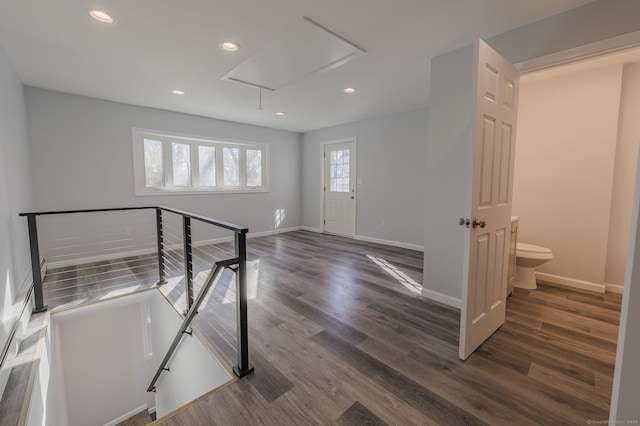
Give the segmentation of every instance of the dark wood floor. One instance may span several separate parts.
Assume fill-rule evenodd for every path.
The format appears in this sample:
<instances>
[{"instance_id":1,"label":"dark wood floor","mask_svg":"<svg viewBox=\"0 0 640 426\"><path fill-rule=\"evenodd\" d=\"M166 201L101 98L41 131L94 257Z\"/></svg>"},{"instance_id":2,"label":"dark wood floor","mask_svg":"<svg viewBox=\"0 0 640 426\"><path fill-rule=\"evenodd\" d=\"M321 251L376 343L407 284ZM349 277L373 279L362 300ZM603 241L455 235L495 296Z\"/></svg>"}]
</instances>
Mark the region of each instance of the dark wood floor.
<instances>
[{"instance_id":1,"label":"dark wood floor","mask_svg":"<svg viewBox=\"0 0 640 426\"><path fill-rule=\"evenodd\" d=\"M255 373L190 406L161 424L170 425L210 425L394 424L409 425L436 424L585 424L589 420L607 420L615 357L620 295L604 295L560 289L542 285L536 291L517 290L509 300L506 324L465 363L457 358L459 311L422 298L415 292L422 280L422 253L300 231L249 240L249 257L256 280L250 280L250 330L251 360L256 369ZM231 364L235 364L234 307L228 298L233 279L230 274L218 284L215 293L197 317L195 327Z\"/></svg>"},{"instance_id":2,"label":"dark wood floor","mask_svg":"<svg viewBox=\"0 0 640 426\"><path fill-rule=\"evenodd\" d=\"M415 425L432 424L585 424L589 420L607 420L615 357L620 296L566 290L542 285L534 292L517 289L507 303L507 322L465 363L457 358L459 311L418 296L422 277L423 253L301 231L248 240L250 356L256 372L197 402L168 419L159 419L163 425L271 425L336 424L340 425L385 424ZM88 267L53 271L45 294L51 306L66 306L152 285L157 276L152 256L122 259ZM194 321L194 331L231 365L236 365L234 274L226 270ZM184 305L184 284L175 268L161 290L182 309ZM202 247L195 254L196 288L217 255ZM173 253L169 267L180 265L180 253ZM100 279L85 277L88 272L102 274ZM228 243L220 248L230 251Z\"/></svg>"}]
</instances>

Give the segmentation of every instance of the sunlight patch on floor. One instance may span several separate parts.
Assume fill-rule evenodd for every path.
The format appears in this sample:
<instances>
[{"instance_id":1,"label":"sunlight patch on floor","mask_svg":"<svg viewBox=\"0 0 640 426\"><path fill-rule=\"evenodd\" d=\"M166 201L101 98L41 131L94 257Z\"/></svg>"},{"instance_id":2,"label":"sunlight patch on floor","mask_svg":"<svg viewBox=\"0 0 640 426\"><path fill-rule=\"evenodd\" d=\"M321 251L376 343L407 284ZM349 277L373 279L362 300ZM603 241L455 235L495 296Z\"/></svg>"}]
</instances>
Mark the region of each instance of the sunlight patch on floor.
<instances>
[{"instance_id":1,"label":"sunlight patch on floor","mask_svg":"<svg viewBox=\"0 0 640 426\"><path fill-rule=\"evenodd\" d=\"M420 295L423 287L395 266L389 262L382 258L369 255L367 255L368 258L390 275L394 278L402 285L410 291L416 294Z\"/></svg>"}]
</instances>

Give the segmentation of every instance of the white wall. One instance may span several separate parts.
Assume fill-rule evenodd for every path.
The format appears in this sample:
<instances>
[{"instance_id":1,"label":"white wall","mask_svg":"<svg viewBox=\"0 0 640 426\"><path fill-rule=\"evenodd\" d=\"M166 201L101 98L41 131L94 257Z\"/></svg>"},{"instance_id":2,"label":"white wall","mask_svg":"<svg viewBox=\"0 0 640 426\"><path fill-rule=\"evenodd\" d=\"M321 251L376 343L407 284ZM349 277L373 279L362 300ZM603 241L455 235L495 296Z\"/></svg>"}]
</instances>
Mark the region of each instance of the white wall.
<instances>
[{"instance_id":1,"label":"white wall","mask_svg":"<svg viewBox=\"0 0 640 426\"><path fill-rule=\"evenodd\" d=\"M610 424L624 424L628 421L637 422L640 417L640 406L637 401L640 394L640 368L638 368L638 359L640 359L640 310L640 231L640 168L636 175L628 257L629 261L627 265L620 322L610 414Z\"/></svg>"},{"instance_id":2,"label":"white wall","mask_svg":"<svg viewBox=\"0 0 640 426\"><path fill-rule=\"evenodd\" d=\"M8 335L19 313L20 302L16 297L24 283L30 278L30 263L26 219L18 217L18 213L32 209L31 178L28 151L24 93L22 83L13 70L10 62L0 44L0 350L5 347Z\"/></svg>"},{"instance_id":3,"label":"white wall","mask_svg":"<svg viewBox=\"0 0 640 426\"><path fill-rule=\"evenodd\" d=\"M455 51L433 58L431 62L431 93L432 105L429 111L429 126L427 139L426 174L422 191L426 206L424 228L425 239L423 296L459 307L461 302L462 285L468 274L468 259L470 235L468 230L459 226L458 218L467 216L471 210L475 119L475 89L473 76L475 72L474 46L470 45Z\"/></svg>"},{"instance_id":4,"label":"white wall","mask_svg":"<svg viewBox=\"0 0 640 426\"><path fill-rule=\"evenodd\" d=\"M157 381L155 397L157 418L163 417L172 411L231 380L231 378L212 355L207 351L197 337L184 335L178 347L168 365L170 371L164 372ZM157 292L150 301L152 323L153 359L153 372L155 373L171 344L182 322L182 318L162 295Z\"/></svg>"},{"instance_id":5,"label":"white wall","mask_svg":"<svg viewBox=\"0 0 640 426\"><path fill-rule=\"evenodd\" d=\"M70 426L79 426L104 425L134 410L150 403L151 397L145 392L153 374L152 360L145 360L143 347L142 316L140 300L134 296L127 298L133 302L115 307L107 302L67 316L54 317L53 323L59 326L59 333L54 351L61 351L63 362L63 374L68 404L68 417ZM128 299L120 298L119 304Z\"/></svg>"},{"instance_id":6,"label":"white wall","mask_svg":"<svg viewBox=\"0 0 640 426\"><path fill-rule=\"evenodd\" d=\"M640 63L625 65L623 69L622 90L620 106L614 175L612 189L612 195L605 277L605 283L621 286L624 284L624 280L629 243L629 239L637 163L640 140L640 102Z\"/></svg>"},{"instance_id":7,"label":"white wall","mask_svg":"<svg viewBox=\"0 0 640 426\"><path fill-rule=\"evenodd\" d=\"M607 67L568 73L554 71L524 75L521 80L514 180L513 215L520 216L517 240L550 248L554 254L554 259L538 268L538 272L602 285L604 283L608 241L622 73L622 64Z\"/></svg>"},{"instance_id":8,"label":"white wall","mask_svg":"<svg viewBox=\"0 0 640 426\"><path fill-rule=\"evenodd\" d=\"M356 235L417 246L423 246L424 206L424 192L423 187L425 179L424 162L426 151L427 109L420 109L309 132L303 135L303 153L302 158L303 180L302 200L303 226L321 229L321 190L322 142L357 136L357 174L362 183L357 185L357 222Z\"/></svg>"},{"instance_id":9,"label":"white wall","mask_svg":"<svg viewBox=\"0 0 640 426\"><path fill-rule=\"evenodd\" d=\"M151 205L165 205L248 226L251 232L269 231L275 228L274 214L277 209L284 209L286 216L280 228L295 227L301 224L299 193L301 184L300 153L300 135L296 133L124 104L27 87L25 92L34 186L35 206L36 210L49 210ZM261 142L270 144L271 192L251 194L180 195L135 197L134 192L131 127L137 127L216 138Z\"/></svg>"}]
</instances>

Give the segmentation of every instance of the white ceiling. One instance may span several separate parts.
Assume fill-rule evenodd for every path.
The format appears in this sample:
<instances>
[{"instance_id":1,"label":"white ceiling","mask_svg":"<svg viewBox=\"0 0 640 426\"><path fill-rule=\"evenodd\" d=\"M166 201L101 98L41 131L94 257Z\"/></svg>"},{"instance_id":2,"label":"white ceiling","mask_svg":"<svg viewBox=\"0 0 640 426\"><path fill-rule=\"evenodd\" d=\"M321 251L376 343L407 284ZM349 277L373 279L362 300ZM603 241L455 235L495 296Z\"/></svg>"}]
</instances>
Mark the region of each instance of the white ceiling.
<instances>
[{"instance_id":1,"label":"white ceiling","mask_svg":"<svg viewBox=\"0 0 640 426\"><path fill-rule=\"evenodd\" d=\"M0 0L0 40L21 79L27 85L133 104L301 132L401 111L428 106L429 66L431 57L470 43L477 37L486 38L587 3L591 0L232 0ZM263 110L258 110L258 90L220 79L233 68L300 22L307 16L364 49L368 52L340 68L306 77L274 92L263 92ZM105 9L117 19L115 25L104 25L90 19L87 13L89 7ZM217 45L228 38L241 44L241 49L235 53L221 51ZM358 93L346 95L341 90L348 86L358 87ZM172 95L173 88L187 92L182 96ZM285 117L274 116L275 111L286 111Z\"/></svg>"}]
</instances>

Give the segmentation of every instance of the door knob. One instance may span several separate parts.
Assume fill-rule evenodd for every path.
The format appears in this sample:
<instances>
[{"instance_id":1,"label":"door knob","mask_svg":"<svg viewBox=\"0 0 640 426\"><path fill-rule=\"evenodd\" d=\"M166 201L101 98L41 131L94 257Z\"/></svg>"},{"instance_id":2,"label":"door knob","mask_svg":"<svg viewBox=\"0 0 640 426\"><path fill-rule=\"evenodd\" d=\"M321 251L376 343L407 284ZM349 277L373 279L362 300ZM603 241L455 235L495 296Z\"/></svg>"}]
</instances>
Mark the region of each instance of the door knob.
<instances>
[{"instance_id":1,"label":"door knob","mask_svg":"<svg viewBox=\"0 0 640 426\"><path fill-rule=\"evenodd\" d=\"M486 224L486 222L482 220L479 221L478 219L474 218L472 223L472 227L475 228L479 227L481 228L485 228Z\"/></svg>"},{"instance_id":2,"label":"door knob","mask_svg":"<svg viewBox=\"0 0 640 426\"><path fill-rule=\"evenodd\" d=\"M462 226L469 228L470 226L470 219L460 218L459 221L459 225Z\"/></svg>"},{"instance_id":3,"label":"door knob","mask_svg":"<svg viewBox=\"0 0 640 426\"><path fill-rule=\"evenodd\" d=\"M349 197L353 200L354 198L354 196Z\"/></svg>"}]
</instances>

